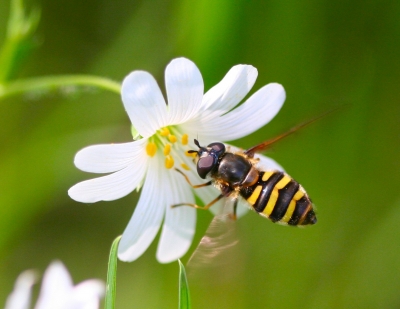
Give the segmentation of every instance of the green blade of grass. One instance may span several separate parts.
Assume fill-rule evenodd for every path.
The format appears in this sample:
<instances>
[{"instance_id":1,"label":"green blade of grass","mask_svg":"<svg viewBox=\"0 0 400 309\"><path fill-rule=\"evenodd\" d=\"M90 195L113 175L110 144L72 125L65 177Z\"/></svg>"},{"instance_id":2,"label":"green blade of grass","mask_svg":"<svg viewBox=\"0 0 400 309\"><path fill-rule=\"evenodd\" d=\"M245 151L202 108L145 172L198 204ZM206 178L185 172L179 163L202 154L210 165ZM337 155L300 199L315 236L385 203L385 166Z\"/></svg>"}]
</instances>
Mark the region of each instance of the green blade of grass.
<instances>
[{"instance_id":1,"label":"green blade of grass","mask_svg":"<svg viewBox=\"0 0 400 309\"><path fill-rule=\"evenodd\" d=\"M190 309L191 307L190 296L188 283L186 275L186 272L184 267L180 260L178 260L179 266L179 309Z\"/></svg>"},{"instance_id":2,"label":"green blade of grass","mask_svg":"<svg viewBox=\"0 0 400 309\"><path fill-rule=\"evenodd\" d=\"M115 309L116 287L117 265L117 251L119 242L122 236L118 236L113 242L110 251L108 267L107 278L106 294L105 299L105 309Z\"/></svg>"}]
</instances>

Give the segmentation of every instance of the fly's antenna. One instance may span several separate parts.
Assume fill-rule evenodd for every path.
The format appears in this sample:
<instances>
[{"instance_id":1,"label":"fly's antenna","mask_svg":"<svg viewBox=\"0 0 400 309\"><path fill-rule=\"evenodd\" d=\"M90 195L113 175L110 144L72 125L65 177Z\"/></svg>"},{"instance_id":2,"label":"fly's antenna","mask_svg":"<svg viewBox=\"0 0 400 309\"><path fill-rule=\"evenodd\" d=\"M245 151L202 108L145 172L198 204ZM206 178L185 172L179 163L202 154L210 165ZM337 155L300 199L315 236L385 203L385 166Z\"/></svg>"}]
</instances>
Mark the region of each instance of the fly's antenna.
<instances>
[{"instance_id":1,"label":"fly's antenna","mask_svg":"<svg viewBox=\"0 0 400 309\"><path fill-rule=\"evenodd\" d=\"M199 147L200 149L201 147L197 139L194 139L194 141L195 145Z\"/></svg>"}]
</instances>

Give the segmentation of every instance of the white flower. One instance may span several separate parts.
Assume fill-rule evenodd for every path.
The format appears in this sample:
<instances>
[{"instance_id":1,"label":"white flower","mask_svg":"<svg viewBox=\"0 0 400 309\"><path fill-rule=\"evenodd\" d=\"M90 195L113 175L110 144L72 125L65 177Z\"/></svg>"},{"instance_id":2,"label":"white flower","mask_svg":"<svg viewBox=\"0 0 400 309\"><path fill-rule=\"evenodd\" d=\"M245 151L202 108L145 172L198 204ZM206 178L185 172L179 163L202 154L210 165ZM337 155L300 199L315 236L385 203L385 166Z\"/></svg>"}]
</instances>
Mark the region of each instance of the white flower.
<instances>
[{"instance_id":1,"label":"white flower","mask_svg":"<svg viewBox=\"0 0 400 309\"><path fill-rule=\"evenodd\" d=\"M122 101L133 125L142 138L125 144L96 145L85 148L78 152L75 158L75 165L83 171L95 173L114 173L109 175L81 182L71 188L68 194L75 200L87 203L115 200L128 194L136 188L143 185L141 196L131 219L123 234L119 247L118 256L122 261L132 261L138 258L149 246L158 232L164 217L164 222L156 255L159 262L165 263L173 261L185 254L191 243L195 228L196 209L184 206L171 209L171 205L185 202L194 203L194 192L184 178L172 167L176 167L185 172L194 184L198 184L202 181L197 175L193 159L186 151L190 149L197 149L193 142L194 137L198 139L203 146L211 142L233 140L246 136L268 123L279 111L285 99L285 92L281 85L273 83L261 88L237 108L233 109L249 92L257 78L257 70L249 65L238 65L233 67L219 83L204 94L204 86L200 72L194 63L184 57L173 60L167 67L165 73L166 92L168 104L166 104L160 89L152 75L143 71L134 71L125 78L122 85ZM207 204L218 195L218 191L210 186L195 191ZM271 169L282 169L273 160L261 156L261 163Z\"/></svg>"},{"instance_id":2,"label":"white flower","mask_svg":"<svg viewBox=\"0 0 400 309\"><path fill-rule=\"evenodd\" d=\"M105 289L104 283L99 280L88 280L74 286L70 276L67 270L63 264L59 262L53 262L47 269L44 275L40 294L37 302L34 308L37 309L98 309L100 300L103 296ZM5 309L26 309L30 308L31 289L36 280L36 274L32 271L25 271L18 277L13 291L9 296L6 303Z\"/></svg>"}]
</instances>

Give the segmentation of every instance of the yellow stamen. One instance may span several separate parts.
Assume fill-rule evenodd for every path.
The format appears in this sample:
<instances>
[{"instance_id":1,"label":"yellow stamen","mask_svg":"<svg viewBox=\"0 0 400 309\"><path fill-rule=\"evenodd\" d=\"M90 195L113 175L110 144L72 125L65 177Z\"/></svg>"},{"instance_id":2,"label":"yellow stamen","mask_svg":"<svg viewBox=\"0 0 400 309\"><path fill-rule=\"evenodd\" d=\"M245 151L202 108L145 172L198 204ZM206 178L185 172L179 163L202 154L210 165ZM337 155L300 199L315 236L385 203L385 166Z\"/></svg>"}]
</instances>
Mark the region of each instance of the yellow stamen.
<instances>
[{"instance_id":1,"label":"yellow stamen","mask_svg":"<svg viewBox=\"0 0 400 309\"><path fill-rule=\"evenodd\" d=\"M192 153L190 153L187 151L185 151L185 154L186 156L195 158L197 154L196 152Z\"/></svg>"},{"instance_id":2,"label":"yellow stamen","mask_svg":"<svg viewBox=\"0 0 400 309\"><path fill-rule=\"evenodd\" d=\"M184 169L189 171L190 169L185 163L181 163L181 167L184 168Z\"/></svg>"},{"instance_id":3,"label":"yellow stamen","mask_svg":"<svg viewBox=\"0 0 400 309\"><path fill-rule=\"evenodd\" d=\"M171 143L175 143L177 140L176 136L171 134L170 135L169 133L168 138Z\"/></svg>"},{"instance_id":4,"label":"yellow stamen","mask_svg":"<svg viewBox=\"0 0 400 309\"><path fill-rule=\"evenodd\" d=\"M181 141L182 143L182 145L187 145L188 143L188 134L184 134L182 137Z\"/></svg>"},{"instance_id":5,"label":"yellow stamen","mask_svg":"<svg viewBox=\"0 0 400 309\"><path fill-rule=\"evenodd\" d=\"M164 155L167 155L165 156L169 155L169 154L171 150L171 144L167 143L169 144L166 144L163 151Z\"/></svg>"},{"instance_id":6,"label":"yellow stamen","mask_svg":"<svg viewBox=\"0 0 400 309\"><path fill-rule=\"evenodd\" d=\"M167 155L165 161L165 167L168 169L172 168L174 165L174 161L171 155Z\"/></svg>"},{"instance_id":7,"label":"yellow stamen","mask_svg":"<svg viewBox=\"0 0 400 309\"><path fill-rule=\"evenodd\" d=\"M149 142L146 146L146 153L151 157L153 157L155 155L157 148L156 144L152 142Z\"/></svg>"},{"instance_id":8,"label":"yellow stamen","mask_svg":"<svg viewBox=\"0 0 400 309\"><path fill-rule=\"evenodd\" d=\"M165 127L161 129L160 132L161 136L166 136L170 135L170 132L168 128L166 127Z\"/></svg>"}]
</instances>

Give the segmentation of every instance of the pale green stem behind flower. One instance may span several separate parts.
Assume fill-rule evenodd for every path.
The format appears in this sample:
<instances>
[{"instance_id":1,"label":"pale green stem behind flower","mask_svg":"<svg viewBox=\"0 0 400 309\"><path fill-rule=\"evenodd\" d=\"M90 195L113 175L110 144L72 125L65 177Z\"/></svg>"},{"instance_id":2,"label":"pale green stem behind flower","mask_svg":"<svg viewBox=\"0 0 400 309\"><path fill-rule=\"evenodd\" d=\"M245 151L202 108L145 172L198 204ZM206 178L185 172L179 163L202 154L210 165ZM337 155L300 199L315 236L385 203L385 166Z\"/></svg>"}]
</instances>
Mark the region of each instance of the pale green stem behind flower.
<instances>
[{"instance_id":1,"label":"pale green stem behind flower","mask_svg":"<svg viewBox=\"0 0 400 309\"><path fill-rule=\"evenodd\" d=\"M39 77L15 81L4 84L0 84L0 100L14 95L29 94L48 92L70 86L80 86L97 88L111 91L120 94L120 83L111 80L107 78L87 75L62 75L60 76L53 76Z\"/></svg>"}]
</instances>

